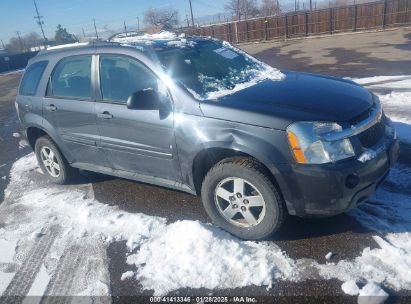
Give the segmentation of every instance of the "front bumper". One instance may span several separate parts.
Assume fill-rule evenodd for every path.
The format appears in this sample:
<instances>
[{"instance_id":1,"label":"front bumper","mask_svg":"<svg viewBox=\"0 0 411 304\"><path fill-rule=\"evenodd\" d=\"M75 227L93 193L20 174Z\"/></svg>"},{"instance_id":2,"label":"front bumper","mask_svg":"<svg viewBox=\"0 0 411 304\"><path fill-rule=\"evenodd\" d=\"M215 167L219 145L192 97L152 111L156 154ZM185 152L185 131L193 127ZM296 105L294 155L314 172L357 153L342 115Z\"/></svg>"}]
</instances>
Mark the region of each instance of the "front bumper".
<instances>
[{"instance_id":1,"label":"front bumper","mask_svg":"<svg viewBox=\"0 0 411 304\"><path fill-rule=\"evenodd\" d=\"M392 139L384 143L383 147L377 150L377 154L373 159L363 162L356 159L352 159L333 164L317 165L303 165L299 164L289 165L284 165L278 168L283 179L282 183L287 189L283 193L289 213L295 215L303 217L314 216L329 216L341 213L357 206L374 193L377 188L388 174L390 168L397 160L399 153L399 145L397 140Z\"/></svg>"}]
</instances>

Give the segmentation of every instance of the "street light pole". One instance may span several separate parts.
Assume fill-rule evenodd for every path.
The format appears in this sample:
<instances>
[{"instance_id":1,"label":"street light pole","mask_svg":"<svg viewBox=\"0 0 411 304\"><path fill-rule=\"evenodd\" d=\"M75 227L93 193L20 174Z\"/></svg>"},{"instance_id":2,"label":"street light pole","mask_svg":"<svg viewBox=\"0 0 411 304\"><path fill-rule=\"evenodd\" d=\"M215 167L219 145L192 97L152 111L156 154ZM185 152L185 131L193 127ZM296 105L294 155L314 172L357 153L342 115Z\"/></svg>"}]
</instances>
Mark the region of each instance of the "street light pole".
<instances>
[{"instance_id":1,"label":"street light pole","mask_svg":"<svg viewBox=\"0 0 411 304\"><path fill-rule=\"evenodd\" d=\"M137 23L138 21L137 26L138 24L137 28L137 31L140 32L140 24L139 17L137 17Z\"/></svg>"}]
</instances>

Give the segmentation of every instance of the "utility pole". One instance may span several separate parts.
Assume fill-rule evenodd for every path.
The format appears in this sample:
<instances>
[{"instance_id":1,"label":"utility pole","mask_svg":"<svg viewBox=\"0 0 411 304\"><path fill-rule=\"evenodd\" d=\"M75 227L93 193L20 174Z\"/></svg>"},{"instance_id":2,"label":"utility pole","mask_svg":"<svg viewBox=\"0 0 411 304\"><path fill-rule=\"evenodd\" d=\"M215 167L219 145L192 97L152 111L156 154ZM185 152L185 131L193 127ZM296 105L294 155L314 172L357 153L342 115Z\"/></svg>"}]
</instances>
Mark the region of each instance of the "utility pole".
<instances>
[{"instance_id":1,"label":"utility pole","mask_svg":"<svg viewBox=\"0 0 411 304\"><path fill-rule=\"evenodd\" d=\"M37 19L37 23L40 27L43 37L43 43L45 48L47 45L47 37L46 39L43 27L44 22L41 20L45 17L41 16L40 16L36 1L37 0L33 0L36 12L36 16L33 18Z\"/></svg>"},{"instance_id":2,"label":"utility pole","mask_svg":"<svg viewBox=\"0 0 411 304\"><path fill-rule=\"evenodd\" d=\"M312 4L312 0L310 0L309 5L310 3L310 10L311 12L313 7Z\"/></svg>"},{"instance_id":3,"label":"utility pole","mask_svg":"<svg viewBox=\"0 0 411 304\"><path fill-rule=\"evenodd\" d=\"M194 27L194 22L193 13L191 0L189 0L190 9L191 15L192 26Z\"/></svg>"},{"instance_id":4,"label":"utility pole","mask_svg":"<svg viewBox=\"0 0 411 304\"><path fill-rule=\"evenodd\" d=\"M24 48L25 48L22 41L20 34L19 30L18 32L17 30L16 33L18 37L20 45L21 50L25 51L24 50Z\"/></svg>"},{"instance_id":5,"label":"utility pole","mask_svg":"<svg viewBox=\"0 0 411 304\"><path fill-rule=\"evenodd\" d=\"M96 26L95 19L93 18L94 27L96 36L96 40L98 41L99 39Z\"/></svg>"},{"instance_id":6,"label":"utility pole","mask_svg":"<svg viewBox=\"0 0 411 304\"><path fill-rule=\"evenodd\" d=\"M189 18L187 13L186 15L187 27L190 27Z\"/></svg>"},{"instance_id":7,"label":"utility pole","mask_svg":"<svg viewBox=\"0 0 411 304\"><path fill-rule=\"evenodd\" d=\"M82 29L83 37L86 38L85 32L83 27Z\"/></svg>"},{"instance_id":8,"label":"utility pole","mask_svg":"<svg viewBox=\"0 0 411 304\"><path fill-rule=\"evenodd\" d=\"M295 11L297 11L297 0L295 0Z\"/></svg>"},{"instance_id":9,"label":"utility pole","mask_svg":"<svg viewBox=\"0 0 411 304\"><path fill-rule=\"evenodd\" d=\"M127 37L127 29L125 19L124 21L124 31Z\"/></svg>"},{"instance_id":10,"label":"utility pole","mask_svg":"<svg viewBox=\"0 0 411 304\"><path fill-rule=\"evenodd\" d=\"M140 32L140 24L139 17L137 17L137 32Z\"/></svg>"},{"instance_id":11,"label":"utility pole","mask_svg":"<svg viewBox=\"0 0 411 304\"><path fill-rule=\"evenodd\" d=\"M240 0L237 0L237 20L240 21L240 16L241 18L240 11Z\"/></svg>"}]
</instances>

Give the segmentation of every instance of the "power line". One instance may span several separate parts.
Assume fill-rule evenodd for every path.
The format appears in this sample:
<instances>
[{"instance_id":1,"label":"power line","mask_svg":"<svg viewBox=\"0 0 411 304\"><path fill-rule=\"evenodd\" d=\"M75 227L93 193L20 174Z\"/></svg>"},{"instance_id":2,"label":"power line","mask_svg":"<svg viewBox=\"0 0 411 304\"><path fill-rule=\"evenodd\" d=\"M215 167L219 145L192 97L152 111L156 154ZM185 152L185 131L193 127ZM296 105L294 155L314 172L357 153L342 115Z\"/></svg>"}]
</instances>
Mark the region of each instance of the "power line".
<instances>
[{"instance_id":1,"label":"power line","mask_svg":"<svg viewBox=\"0 0 411 304\"><path fill-rule=\"evenodd\" d=\"M45 17L41 16L40 16L36 1L37 0L33 0L36 12L37 17L36 15L34 18L37 19L37 23L40 27L43 37L44 40L43 41L44 46L46 47L47 43L47 37L46 39L43 27L44 22L41 20Z\"/></svg>"}]
</instances>

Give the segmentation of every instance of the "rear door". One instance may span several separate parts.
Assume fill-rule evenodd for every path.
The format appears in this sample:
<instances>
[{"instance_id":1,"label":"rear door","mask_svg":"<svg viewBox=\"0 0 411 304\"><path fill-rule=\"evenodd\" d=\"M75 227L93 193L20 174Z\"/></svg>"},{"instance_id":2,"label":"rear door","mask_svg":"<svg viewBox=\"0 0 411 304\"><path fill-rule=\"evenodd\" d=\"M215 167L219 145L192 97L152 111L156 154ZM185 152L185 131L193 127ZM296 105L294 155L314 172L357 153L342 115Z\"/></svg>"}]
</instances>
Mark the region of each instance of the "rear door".
<instances>
[{"instance_id":1,"label":"rear door","mask_svg":"<svg viewBox=\"0 0 411 304\"><path fill-rule=\"evenodd\" d=\"M126 102L129 96L138 91L149 89L153 89L161 95L165 102L172 104L166 87L153 72L137 59L123 55L101 54L99 60L99 77L101 93L101 98L96 103L96 114L101 137L101 146L109 157L114 168L125 171L172 180L180 180L179 168L176 159L173 123L173 113L170 106L169 111L127 109Z\"/></svg>"},{"instance_id":2,"label":"rear door","mask_svg":"<svg viewBox=\"0 0 411 304\"><path fill-rule=\"evenodd\" d=\"M65 151L71 154L73 161L77 163L83 163L95 165L106 166L108 163L101 149L98 148L99 134L97 126L95 111L95 96L92 84L92 63L94 59L92 54L86 55L78 55L64 58L57 63L50 77L46 97L43 104L43 114L45 118L51 122L56 129L58 134L63 142Z\"/></svg>"}]
</instances>

